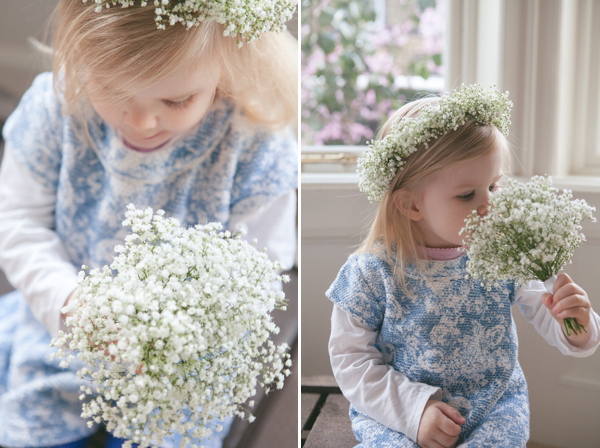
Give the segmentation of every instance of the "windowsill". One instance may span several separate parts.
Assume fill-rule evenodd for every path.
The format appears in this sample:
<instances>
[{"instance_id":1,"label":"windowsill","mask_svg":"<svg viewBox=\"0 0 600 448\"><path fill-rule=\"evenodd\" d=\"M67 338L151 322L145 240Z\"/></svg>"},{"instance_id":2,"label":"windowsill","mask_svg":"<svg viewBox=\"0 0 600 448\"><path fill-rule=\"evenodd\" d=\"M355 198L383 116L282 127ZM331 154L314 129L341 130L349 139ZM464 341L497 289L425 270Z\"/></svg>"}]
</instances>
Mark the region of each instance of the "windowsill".
<instances>
[{"instance_id":1,"label":"windowsill","mask_svg":"<svg viewBox=\"0 0 600 448\"><path fill-rule=\"evenodd\" d=\"M316 189L322 187L329 189L349 189L358 190L358 174L353 172L349 173L325 173L303 172L301 176L302 189ZM570 175L572 176L552 176L554 186L560 190L567 189L577 193L600 193L600 176ZM528 181L528 178L521 176L515 177L520 181Z\"/></svg>"},{"instance_id":2,"label":"windowsill","mask_svg":"<svg viewBox=\"0 0 600 448\"><path fill-rule=\"evenodd\" d=\"M574 192L589 193L600 193L600 176L578 175L570 175L568 176L552 176L554 186L560 190L565 189L569 189ZM522 180L519 176L518 180Z\"/></svg>"},{"instance_id":3,"label":"windowsill","mask_svg":"<svg viewBox=\"0 0 600 448\"><path fill-rule=\"evenodd\" d=\"M358 174L354 172L330 173L302 172L301 175L301 183L302 189L315 189L322 186L331 189L353 189L358 190Z\"/></svg>"}]
</instances>

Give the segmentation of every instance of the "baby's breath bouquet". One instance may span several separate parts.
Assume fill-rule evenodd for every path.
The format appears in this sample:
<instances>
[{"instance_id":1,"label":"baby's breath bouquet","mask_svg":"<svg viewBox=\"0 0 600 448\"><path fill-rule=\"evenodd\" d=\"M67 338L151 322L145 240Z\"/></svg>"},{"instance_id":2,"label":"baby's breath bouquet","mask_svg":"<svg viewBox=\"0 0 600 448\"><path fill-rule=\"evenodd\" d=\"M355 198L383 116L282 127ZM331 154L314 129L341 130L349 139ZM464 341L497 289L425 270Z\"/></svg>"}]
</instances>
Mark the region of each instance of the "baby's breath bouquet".
<instances>
[{"instance_id":1,"label":"baby's breath bouquet","mask_svg":"<svg viewBox=\"0 0 600 448\"><path fill-rule=\"evenodd\" d=\"M580 223L583 219L596 220L593 214L595 208L588 205L584 200L572 199L572 191L564 190L560 195L552 185L552 179L548 176L534 176L528 183L521 183L513 179L508 179L506 187L491 197L488 215L481 217L475 211L465 220L466 224L461 231L464 237L463 243L469 256L467 270L473 277L481 279L485 285L489 286L499 280L513 279L522 283L534 279L538 279L545 282L555 276L562 267L569 262L574 250L585 240ZM571 317L563 320L568 336L572 330L576 333L587 330Z\"/></svg>"},{"instance_id":2,"label":"baby's breath bouquet","mask_svg":"<svg viewBox=\"0 0 600 448\"><path fill-rule=\"evenodd\" d=\"M285 308L283 292L272 287L274 282L290 280L278 274L283 265L269 261L265 252L261 252L238 236L223 231L219 223L184 229L175 218L164 218L164 211L140 210L129 204L123 225L132 227L124 246L115 247L117 254L110 266L79 273L80 282L75 296L62 311L71 315L65 321L71 332L61 332L53 342L64 367L77 356L85 365L78 372L79 377L90 380L90 387L82 387L83 417L91 419L89 424L104 422L114 435L145 446L160 444L164 437L176 431L184 435L185 447L222 429L212 421L236 415L253 420L247 401L256 393L257 387L281 387L291 365L286 344L275 346L268 337L279 330L269 315L274 308Z\"/></svg>"}]
</instances>

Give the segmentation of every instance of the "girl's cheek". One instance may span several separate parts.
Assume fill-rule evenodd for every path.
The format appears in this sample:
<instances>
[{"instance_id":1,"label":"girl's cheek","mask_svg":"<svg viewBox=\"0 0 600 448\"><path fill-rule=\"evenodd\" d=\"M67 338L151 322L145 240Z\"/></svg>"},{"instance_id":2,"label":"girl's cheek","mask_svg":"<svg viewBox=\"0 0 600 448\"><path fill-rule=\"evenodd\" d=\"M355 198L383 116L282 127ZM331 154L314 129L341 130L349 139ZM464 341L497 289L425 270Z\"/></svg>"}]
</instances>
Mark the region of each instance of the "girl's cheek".
<instances>
[{"instance_id":1,"label":"girl's cheek","mask_svg":"<svg viewBox=\"0 0 600 448\"><path fill-rule=\"evenodd\" d=\"M115 107L107 104L103 102L93 101L92 100L91 104L96 113L106 122L110 124L115 124L117 120L116 119L118 112Z\"/></svg>"},{"instance_id":2,"label":"girl's cheek","mask_svg":"<svg viewBox=\"0 0 600 448\"><path fill-rule=\"evenodd\" d=\"M199 113L192 114L188 113L189 114L179 114L175 117L172 117L171 122L172 123L171 128L179 132L186 131L194 126L199 123L199 122L203 116Z\"/></svg>"},{"instance_id":3,"label":"girl's cheek","mask_svg":"<svg viewBox=\"0 0 600 448\"><path fill-rule=\"evenodd\" d=\"M189 128L197 124L206 117L212 103L212 102L203 101L202 103L197 104L194 108L189 110L184 116L180 117L180 121L181 125Z\"/></svg>"}]
</instances>

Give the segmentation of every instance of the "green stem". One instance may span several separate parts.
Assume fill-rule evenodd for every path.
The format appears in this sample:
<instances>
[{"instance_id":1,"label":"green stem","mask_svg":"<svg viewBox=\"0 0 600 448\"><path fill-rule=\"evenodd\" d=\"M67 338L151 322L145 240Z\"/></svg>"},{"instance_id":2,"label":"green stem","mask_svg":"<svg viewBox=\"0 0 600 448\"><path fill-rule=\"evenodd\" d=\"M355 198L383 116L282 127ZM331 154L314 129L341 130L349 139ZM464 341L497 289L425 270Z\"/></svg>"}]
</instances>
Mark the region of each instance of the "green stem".
<instances>
[{"instance_id":1,"label":"green stem","mask_svg":"<svg viewBox=\"0 0 600 448\"><path fill-rule=\"evenodd\" d=\"M565 326L565 331L568 337L572 336L571 335L571 331L573 331L573 333L577 335L584 332L588 333L587 329L582 325L574 318L564 318L563 322Z\"/></svg>"}]
</instances>

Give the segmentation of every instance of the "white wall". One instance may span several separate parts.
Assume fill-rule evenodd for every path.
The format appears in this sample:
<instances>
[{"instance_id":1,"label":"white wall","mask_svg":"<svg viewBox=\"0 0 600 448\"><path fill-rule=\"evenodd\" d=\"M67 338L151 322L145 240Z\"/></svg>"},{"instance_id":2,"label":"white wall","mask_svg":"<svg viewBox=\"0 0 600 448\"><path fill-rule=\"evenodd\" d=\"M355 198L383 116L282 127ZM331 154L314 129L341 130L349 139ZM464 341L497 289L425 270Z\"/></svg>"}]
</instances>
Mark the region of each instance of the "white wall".
<instances>
[{"instance_id":1,"label":"white wall","mask_svg":"<svg viewBox=\"0 0 600 448\"><path fill-rule=\"evenodd\" d=\"M344 184L342 180L333 184L323 184L318 181L320 176L302 174L301 225L302 232L301 249L302 343L302 375L320 375L331 374L327 349L332 304L325 296L325 292L335 278L340 268L361 240L361 233L364 227L369 221L370 211L374 210L364 195L358 191L355 180Z\"/></svg>"}]
</instances>

